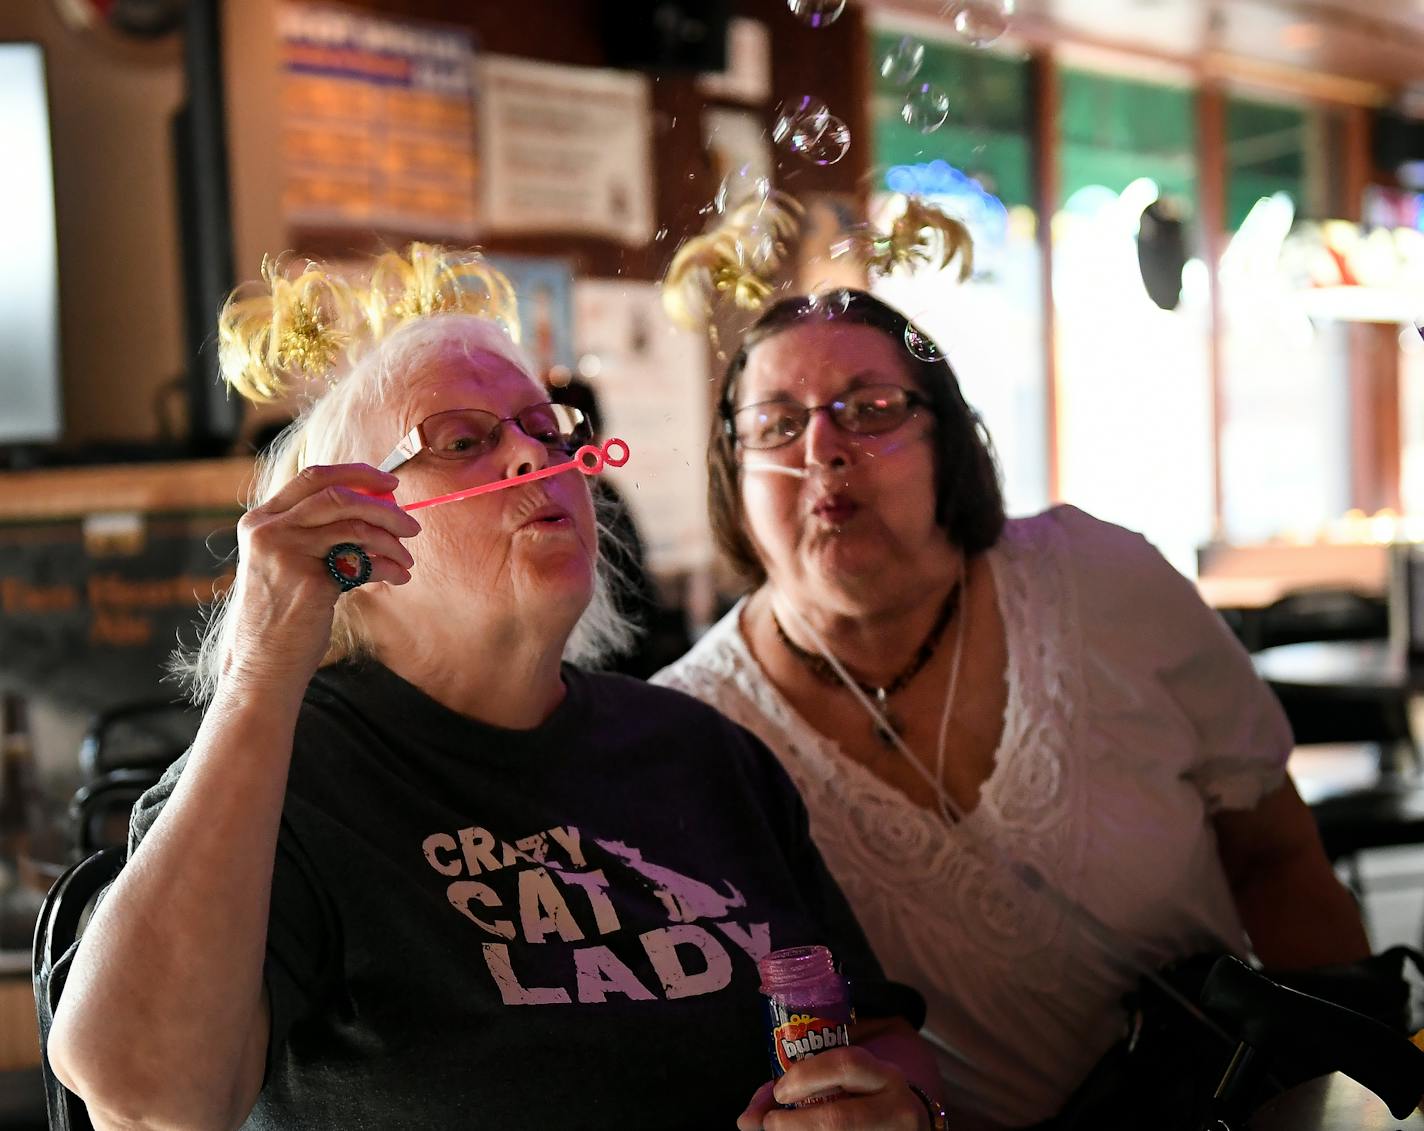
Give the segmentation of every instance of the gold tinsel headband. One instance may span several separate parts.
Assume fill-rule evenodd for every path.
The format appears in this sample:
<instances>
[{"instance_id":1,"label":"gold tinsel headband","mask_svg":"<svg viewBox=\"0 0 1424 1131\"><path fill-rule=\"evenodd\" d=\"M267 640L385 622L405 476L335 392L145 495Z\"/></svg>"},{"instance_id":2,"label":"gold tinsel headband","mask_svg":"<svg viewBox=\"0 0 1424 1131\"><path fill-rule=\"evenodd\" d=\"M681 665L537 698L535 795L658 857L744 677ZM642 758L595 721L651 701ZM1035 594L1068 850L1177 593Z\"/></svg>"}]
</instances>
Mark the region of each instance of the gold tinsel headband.
<instances>
[{"instance_id":1,"label":"gold tinsel headband","mask_svg":"<svg viewBox=\"0 0 1424 1131\"><path fill-rule=\"evenodd\" d=\"M663 279L662 298L665 311L676 324L697 330L709 326L717 303L729 298L738 309L758 312L775 293L777 273L785 258L789 244L799 234L804 210L793 198L776 191L733 209L714 229L686 241L675 255ZM833 256L851 255L862 261L871 275L884 275L900 269L944 269L958 256L962 281L973 271L973 242L966 225L913 196L885 232L867 224L835 245Z\"/></svg>"},{"instance_id":2,"label":"gold tinsel headband","mask_svg":"<svg viewBox=\"0 0 1424 1131\"><path fill-rule=\"evenodd\" d=\"M403 253L389 252L376 258L364 282L352 280L340 271L309 260L294 278L285 259L264 259L261 281L238 288L226 302L217 321L220 375L233 389L256 404L280 400L307 381L333 381L344 354L349 361L364 346L382 338L407 321L442 312L471 313L500 322L516 343L521 329L513 289L508 279L475 251L412 242Z\"/></svg>"}]
</instances>

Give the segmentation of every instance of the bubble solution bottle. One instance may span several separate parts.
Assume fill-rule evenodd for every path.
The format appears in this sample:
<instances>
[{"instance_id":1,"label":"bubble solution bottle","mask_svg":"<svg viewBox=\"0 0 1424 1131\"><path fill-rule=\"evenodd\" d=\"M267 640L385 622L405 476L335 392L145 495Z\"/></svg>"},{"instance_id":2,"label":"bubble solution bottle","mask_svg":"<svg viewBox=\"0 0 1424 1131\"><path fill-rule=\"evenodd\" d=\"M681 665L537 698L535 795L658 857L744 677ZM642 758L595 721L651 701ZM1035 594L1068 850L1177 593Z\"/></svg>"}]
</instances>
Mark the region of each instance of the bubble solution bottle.
<instances>
[{"instance_id":1,"label":"bubble solution bottle","mask_svg":"<svg viewBox=\"0 0 1424 1131\"><path fill-rule=\"evenodd\" d=\"M822 945L776 950L759 961L760 988L766 1000L767 1024L773 1076L778 1079L794 1064L831 1049L849 1045L849 1026L855 1020L846 979L836 972L830 951ZM799 1107L828 1100L840 1093L836 1091L817 1095L794 1106Z\"/></svg>"}]
</instances>

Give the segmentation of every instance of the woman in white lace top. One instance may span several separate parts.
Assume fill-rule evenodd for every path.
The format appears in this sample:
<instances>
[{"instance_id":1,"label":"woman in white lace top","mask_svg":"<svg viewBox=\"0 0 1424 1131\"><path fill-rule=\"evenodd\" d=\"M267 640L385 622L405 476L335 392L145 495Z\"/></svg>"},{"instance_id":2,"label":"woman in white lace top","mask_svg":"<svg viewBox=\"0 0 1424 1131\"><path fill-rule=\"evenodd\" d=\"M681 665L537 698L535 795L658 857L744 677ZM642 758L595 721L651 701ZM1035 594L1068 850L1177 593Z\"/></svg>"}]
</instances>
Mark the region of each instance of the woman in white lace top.
<instances>
[{"instance_id":1,"label":"woman in white lace top","mask_svg":"<svg viewBox=\"0 0 1424 1131\"><path fill-rule=\"evenodd\" d=\"M1122 1029L1121 998L1141 969L1208 948L1250 949L1277 968L1351 961L1369 952L1358 912L1326 863L1312 819L1283 770L1292 739L1281 711L1222 622L1144 538L1067 506L1006 522L990 444L947 363L904 317L862 291L780 301L763 315L724 376L709 464L713 521L721 546L752 584L748 595L681 660L655 678L704 699L759 735L780 757L809 804L813 834L891 976L923 991L957 1127L1024 1127L1051 1117ZM1050 899L1033 895L1006 870L1008 858L1026 863L1113 929L1119 951L1111 956Z\"/></svg>"}]
</instances>

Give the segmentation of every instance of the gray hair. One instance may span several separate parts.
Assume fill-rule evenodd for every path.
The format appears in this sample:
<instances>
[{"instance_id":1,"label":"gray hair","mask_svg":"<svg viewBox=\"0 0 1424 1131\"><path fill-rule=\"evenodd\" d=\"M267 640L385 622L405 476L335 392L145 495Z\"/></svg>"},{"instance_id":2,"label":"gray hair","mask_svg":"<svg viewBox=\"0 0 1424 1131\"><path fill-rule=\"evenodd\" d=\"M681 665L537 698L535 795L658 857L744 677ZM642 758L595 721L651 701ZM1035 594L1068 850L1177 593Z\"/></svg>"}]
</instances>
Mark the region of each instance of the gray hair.
<instances>
[{"instance_id":1,"label":"gray hair","mask_svg":"<svg viewBox=\"0 0 1424 1131\"><path fill-rule=\"evenodd\" d=\"M259 458L247 508L261 506L306 466L357 461L370 455L359 450L359 421L379 410L389 395L429 363L458 349L473 361L475 353L492 353L509 361L532 379L533 368L526 354L513 342L501 325L489 319L466 313L441 313L407 321L371 347L317 398L310 402ZM594 668L631 649L638 631L620 611L614 597L615 586L626 580L600 551L591 600L566 641L564 660ZM173 654L168 669L195 703L209 703L218 690L236 629L231 600L233 585L210 606L196 646L180 646ZM347 598L335 606L330 641L321 666L373 654L373 645L362 619L360 601ZM594 493L600 545L612 537L606 500Z\"/></svg>"}]
</instances>

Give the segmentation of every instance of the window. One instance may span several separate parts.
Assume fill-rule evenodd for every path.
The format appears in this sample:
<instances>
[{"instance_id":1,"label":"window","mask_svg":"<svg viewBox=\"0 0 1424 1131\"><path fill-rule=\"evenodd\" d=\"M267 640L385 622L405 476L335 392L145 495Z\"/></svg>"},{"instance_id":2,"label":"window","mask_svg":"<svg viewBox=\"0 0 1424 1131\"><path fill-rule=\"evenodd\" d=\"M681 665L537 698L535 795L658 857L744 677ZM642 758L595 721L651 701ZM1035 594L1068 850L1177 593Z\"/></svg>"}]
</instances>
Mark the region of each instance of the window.
<instances>
[{"instance_id":1,"label":"window","mask_svg":"<svg viewBox=\"0 0 1424 1131\"><path fill-rule=\"evenodd\" d=\"M1039 254L1034 215L1028 65L1021 61L915 36L924 47L924 59L913 85L936 84L950 99L945 123L926 134L901 117L909 87L881 76L880 63L906 33L887 27L874 31L870 50L875 179L871 193L871 215L882 222L903 204L903 194L914 193L966 223L975 239L975 275L962 285L953 270L877 280L873 290L915 320L943 348L960 379L966 399L980 412L997 448L1004 476L1006 503L1011 513L1031 513L1046 506L1048 474L1042 338L1043 332Z\"/></svg>"},{"instance_id":2,"label":"window","mask_svg":"<svg viewBox=\"0 0 1424 1131\"><path fill-rule=\"evenodd\" d=\"M1279 538L1311 540L1350 506L1350 456L1349 327L1345 322L1307 319L1279 269L1282 240L1303 214L1318 219L1329 214L1327 121L1321 111L1231 96L1225 106L1225 170L1229 239L1221 267L1222 427L1220 439L1224 538L1239 544Z\"/></svg>"},{"instance_id":3,"label":"window","mask_svg":"<svg viewBox=\"0 0 1424 1131\"><path fill-rule=\"evenodd\" d=\"M1163 309L1148 296L1139 262L1138 237L1142 212L1154 203L1181 216L1190 255L1196 207L1195 100L1190 88L1065 68L1060 84L1062 204L1053 221L1055 318L1061 493L1064 499L1104 519L1144 533L1182 572L1195 573L1195 551L1211 535L1212 501L1209 301L1201 261L1187 264L1176 309Z\"/></svg>"}]
</instances>

